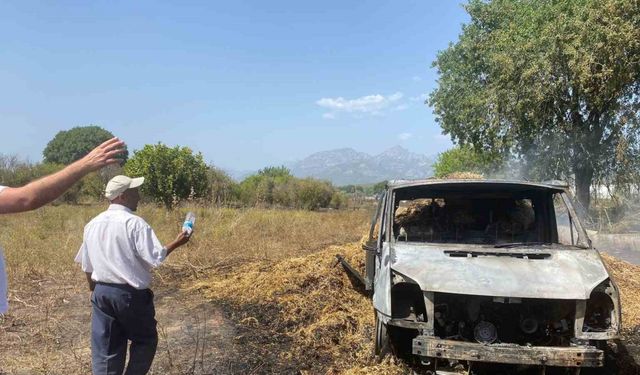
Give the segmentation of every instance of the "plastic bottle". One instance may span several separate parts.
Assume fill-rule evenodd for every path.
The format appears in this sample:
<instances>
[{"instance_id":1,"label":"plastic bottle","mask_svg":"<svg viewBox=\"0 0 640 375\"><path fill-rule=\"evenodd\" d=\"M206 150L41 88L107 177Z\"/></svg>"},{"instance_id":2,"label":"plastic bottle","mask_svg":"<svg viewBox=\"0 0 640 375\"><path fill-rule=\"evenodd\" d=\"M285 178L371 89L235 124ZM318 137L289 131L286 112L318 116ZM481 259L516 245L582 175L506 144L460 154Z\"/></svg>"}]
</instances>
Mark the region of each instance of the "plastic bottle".
<instances>
[{"instance_id":1,"label":"plastic bottle","mask_svg":"<svg viewBox=\"0 0 640 375\"><path fill-rule=\"evenodd\" d=\"M192 234L194 225L195 223L195 214L192 212L188 212L186 215L185 220L181 229L185 232L190 236Z\"/></svg>"}]
</instances>

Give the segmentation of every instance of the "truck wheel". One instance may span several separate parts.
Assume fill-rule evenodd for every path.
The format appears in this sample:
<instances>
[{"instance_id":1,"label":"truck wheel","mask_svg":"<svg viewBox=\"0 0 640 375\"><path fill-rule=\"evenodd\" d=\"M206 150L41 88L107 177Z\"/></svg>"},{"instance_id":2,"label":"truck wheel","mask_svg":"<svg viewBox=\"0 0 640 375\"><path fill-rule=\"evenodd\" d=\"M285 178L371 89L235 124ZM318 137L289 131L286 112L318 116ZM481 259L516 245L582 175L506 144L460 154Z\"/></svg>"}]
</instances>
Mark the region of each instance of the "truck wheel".
<instances>
[{"instance_id":1,"label":"truck wheel","mask_svg":"<svg viewBox=\"0 0 640 375\"><path fill-rule=\"evenodd\" d=\"M390 353L390 345L387 327L379 318L376 312L375 321L375 342L374 353L376 357L381 362L383 358Z\"/></svg>"}]
</instances>

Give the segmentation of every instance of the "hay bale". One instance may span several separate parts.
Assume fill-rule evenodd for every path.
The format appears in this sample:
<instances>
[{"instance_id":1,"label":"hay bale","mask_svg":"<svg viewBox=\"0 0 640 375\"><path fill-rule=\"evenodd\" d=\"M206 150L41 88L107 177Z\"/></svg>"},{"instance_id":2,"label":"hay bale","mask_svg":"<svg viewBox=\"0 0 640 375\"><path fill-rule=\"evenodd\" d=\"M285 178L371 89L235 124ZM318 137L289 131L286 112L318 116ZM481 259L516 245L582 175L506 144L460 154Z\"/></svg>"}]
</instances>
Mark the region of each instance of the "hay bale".
<instances>
[{"instance_id":1,"label":"hay bale","mask_svg":"<svg viewBox=\"0 0 640 375\"><path fill-rule=\"evenodd\" d=\"M427 199L416 199L408 202L406 206L400 205L396 210L394 217L394 222L399 225L404 225L421 220L421 217L430 209L434 201L431 199L425 198Z\"/></svg>"}]
</instances>

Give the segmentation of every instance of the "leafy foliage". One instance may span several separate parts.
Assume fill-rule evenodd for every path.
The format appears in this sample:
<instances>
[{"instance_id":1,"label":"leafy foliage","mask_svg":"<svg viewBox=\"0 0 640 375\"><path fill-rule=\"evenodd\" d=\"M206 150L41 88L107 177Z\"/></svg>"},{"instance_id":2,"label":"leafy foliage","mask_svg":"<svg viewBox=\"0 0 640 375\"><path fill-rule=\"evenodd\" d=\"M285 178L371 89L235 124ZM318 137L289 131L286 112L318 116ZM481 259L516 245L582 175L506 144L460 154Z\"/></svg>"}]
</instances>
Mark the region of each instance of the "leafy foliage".
<instances>
[{"instance_id":1,"label":"leafy foliage","mask_svg":"<svg viewBox=\"0 0 640 375\"><path fill-rule=\"evenodd\" d=\"M210 191L209 200L213 203L220 205L221 204L230 202L236 199L237 193L237 184L228 174L212 165L210 165L207 170L207 175Z\"/></svg>"},{"instance_id":2,"label":"leafy foliage","mask_svg":"<svg viewBox=\"0 0 640 375\"><path fill-rule=\"evenodd\" d=\"M44 159L45 163L50 163L66 165L70 164L88 154L91 150L105 141L115 136L112 133L98 126L85 126L83 127L76 127L66 131L61 131L48 143L43 152ZM120 156L126 162L128 152Z\"/></svg>"},{"instance_id":3,"label":"leafy foliage","mask_svg":"<svg viewBox=\"0 0 640 375\"><path fill-rule=\"evenodd\" d=\"M209 195L208 169L200 153L194 155L191 149L178 146L171 148L161 143L154 145L145 145L142 150L135 151L133 157L128 160L124 167L124 173L132 177L145 176L145 182L140 189L142 193L168 208L172 208L178 202L191 198L205 198Z\"/></svg>"},{"instance_id":4,"label":"leafy foliage","mask_svg":"<svg viewBox=\"0 0 640 375\"><path fill-rule=\"evenodd\" d=\"M636 0L496 0L490 1L470 0L466 8L472 20L464 27L458 41L439 54L434 64L440 74L439 85L432 93L429 101L443 130L458 144L472 144L478 149L524 160L529 178L574 178L579 201L587 208L590 202L589 189L594 180L615 178L639 155L638 136L639 132L638 113L640 106L640 2ZM620 158L612 157L621 148Z\"/></svg>"},{"instance_id":5,"label":"leafy foliage","mask_svg":"<svg viewBox=\"0 0 640 375\"><path fill-rule=\"evenodd\" d=\"M273 205L282 207L299 208L311 210L330 207L338 208L346 202L343 196L328 182L318 180L311 178L299 179L293 176L286 167L268 167L248 177L240 183L238 188L240 200L246 205L253 206L269 206Z\"/></svg>"},{"instance_id":6,"label":"leafy foliage","mask_svg":"<svg viewBox=\"0 0 640 375\"><path fill-rule=\"evenodd\" d=\"M496 163L491 157L486 154L480 153L476 151L470 146L458 146L439 154L437 159L433 166L435 177L439 178L443 178L457 172L471 172L480 174L484 174L494 170Z\"/></svg>"}]
</instances>

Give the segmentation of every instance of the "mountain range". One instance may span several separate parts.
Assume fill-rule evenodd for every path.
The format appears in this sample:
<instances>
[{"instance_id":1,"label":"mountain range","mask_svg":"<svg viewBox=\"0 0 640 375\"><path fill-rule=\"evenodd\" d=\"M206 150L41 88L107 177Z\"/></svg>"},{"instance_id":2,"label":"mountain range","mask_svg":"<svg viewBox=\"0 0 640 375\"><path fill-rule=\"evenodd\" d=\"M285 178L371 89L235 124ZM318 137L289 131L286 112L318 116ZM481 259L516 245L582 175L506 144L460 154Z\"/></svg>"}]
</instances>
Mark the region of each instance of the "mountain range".
<instances>
[{"instance_id":1,"label":"mountain range","mask_svg":"<svg viewBox=\"0 0 640 375\"><path fill-rule=\"evenodd\" d=\"M342 186L352 184L370 184L393 179L414 179L430 177L433 173L432 166L436 157L413 153L400 146L395 146L376 155L372 155L349 148L344 148L325 151L315 153L299 161L285 165L294 176L302 178L309 177L330 181L336 186ZM225 169L225 172L235 180L240 181L258 171Z\"/></svg>"},{"instance_id":2,"label":"mountain range","mask_svg":"<svg viewBox=\"0 0 640 375\"><path fill-rule=\"evenodd\" d=\"M395 146L376 155L372 155L349 148L337 149L315 153L299 161L287 166L296 177L312 177L330 181L335 185L339 186L351 184L369 184L391 179L410 179L425 178L432 175L432 167L435 157L413 153L400 146Z\"/></svg>"}]
</instances>

